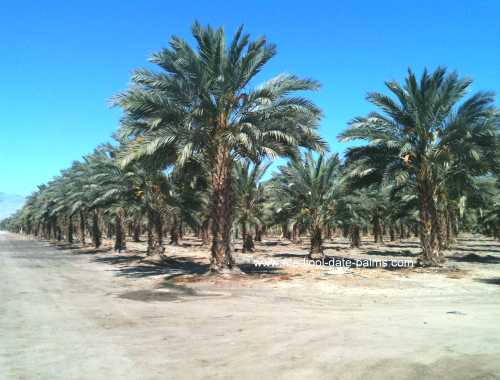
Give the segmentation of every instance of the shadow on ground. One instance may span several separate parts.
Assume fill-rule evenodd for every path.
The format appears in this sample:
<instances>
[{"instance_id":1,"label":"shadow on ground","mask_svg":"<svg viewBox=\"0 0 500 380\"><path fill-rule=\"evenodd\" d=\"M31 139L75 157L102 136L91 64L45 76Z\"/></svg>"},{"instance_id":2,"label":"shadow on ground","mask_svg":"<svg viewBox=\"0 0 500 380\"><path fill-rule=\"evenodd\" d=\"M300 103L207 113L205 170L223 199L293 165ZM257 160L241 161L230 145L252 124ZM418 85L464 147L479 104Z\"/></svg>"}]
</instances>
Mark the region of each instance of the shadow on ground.
<instances>
[{"instance_id":1,"label":"shadow on ground","mask_svg":"<svg viewBox=\"0 0 500 380\"><path fill-rule=\"evenodd\" d=\"M493 277L495 278L477 279L475 281L487 284L496 285L500 286L500 277Z\"/></svg>"},{"instance_id":2,"label":"shadow on ground","mask_svg":"<svg viewBox=\"0 0 500 380\"><path fill-rule=\"evenodd\" d=\"M500 258L490 255L482 256L475 254L472 254L474 253L463 256L453 256L449 257L450 260L460 262L476 263L487 264L500 264Z\"/></svg>"}]
</instances>

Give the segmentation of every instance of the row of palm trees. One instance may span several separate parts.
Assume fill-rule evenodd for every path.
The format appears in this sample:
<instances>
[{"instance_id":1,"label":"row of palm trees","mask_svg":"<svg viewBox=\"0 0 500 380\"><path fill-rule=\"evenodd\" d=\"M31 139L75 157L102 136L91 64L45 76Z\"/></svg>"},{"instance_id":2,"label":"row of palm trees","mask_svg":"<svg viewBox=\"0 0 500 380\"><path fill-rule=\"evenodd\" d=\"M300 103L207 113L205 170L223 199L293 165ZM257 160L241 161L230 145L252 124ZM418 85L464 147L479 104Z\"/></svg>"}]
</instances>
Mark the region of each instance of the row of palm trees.
<instances>
[{"instance_id":1,"label":"row of palm trees","mask_svg":"<svg viewBox=\"0 0 500 380\"><path fill-rule=\"evenodd\" d=\"M143 229L147 230L148 254L165 254L164 235L168 228L171 244L176 244L186 229L196 232L205 243L211 242L211 270L218 273L237 269L232 253L235 232L242 236L242 249L248 252L267 230L280 226L283 237L298 240L305 232L310 238L310 255L314 258L323 258L323 240L338 232L350 238L353 246L359 246L361 233L369 227L376 242L381 243L385 234L394 239L397 232L405 236L411 231L421 238L421 265L438 265L443 259L443 253L460 229L472 229L500 237L499 208L500 116L492 93L480 92L465 98L472 82L440 68L431 73L424 71L419 81L411 70L404 83L385 82L390 94L370 93L367 98L378 109L366 116L354 118L339 138L343 141L362 140L366 144L348 149L344 158L327 154L328 149L317 130L323 112L303 93L320 88L318 82L288 74L280 75L255 87L251 82L276 52L276 47L262 38L252 41L240 28L228 44L223 28L215 29L195 23L191 29L197 45L194 49L183 39L172 36L169 47L153 55L150 61L160 67L159 71L141 69L134 72L131 86L111 101L124 112L114 145L101 146L33 194L22 210L3 224L10 228L51 238L73 240L74 229L78 228L81 242L85 242L88 228L94 244L99 247L103 227L109 237L115 237L115 250L125 250L127 233L138 240ZM284 157L289 159L267 182L262 176L275 157Z\"/></svg>"}]
</instances>

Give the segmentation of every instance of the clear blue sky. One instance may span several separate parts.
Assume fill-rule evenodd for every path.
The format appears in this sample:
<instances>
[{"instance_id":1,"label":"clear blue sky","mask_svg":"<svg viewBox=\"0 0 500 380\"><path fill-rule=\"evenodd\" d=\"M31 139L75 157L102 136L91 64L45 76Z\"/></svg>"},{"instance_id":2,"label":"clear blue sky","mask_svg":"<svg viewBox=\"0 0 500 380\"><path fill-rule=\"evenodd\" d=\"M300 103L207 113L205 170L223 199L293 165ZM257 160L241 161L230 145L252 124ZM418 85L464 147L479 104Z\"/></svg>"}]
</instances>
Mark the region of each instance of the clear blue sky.
<instances>
[{"instance_id":1,"label":"clear blue sky","mask_svg":"<svg viewBox=\"0 0 500 380\"><path fill-rule=\"evenodd\" d=\"M232 2L228 1L42 1L5 1L0 6L0 77L0 192L25 195L102 142L108 141L118 124L119 110L108 108L107 101L112 95L126 88L132 69L146 65L148 55L167 45L170 36L174 34L189 38L190 26L195 19L216 26L223 25L231 34L242 22L253 37L264 34L278 46L278 55L261 74L262 81L282 72L289 72L318 79L324 88L312 97L326 112L320 131L329 142L333 151L342 151L344 146L336 142L336 136L345 127L348 120L372 109L365 100L366 91L383 90L383 81L387 79L402 79L409 66L420 72L424 66L434 68L438 65L445 65L475 79L474 89L500 90L500 2L495 0L467 1L271 1Z\"/></svg>"}]
</instances>

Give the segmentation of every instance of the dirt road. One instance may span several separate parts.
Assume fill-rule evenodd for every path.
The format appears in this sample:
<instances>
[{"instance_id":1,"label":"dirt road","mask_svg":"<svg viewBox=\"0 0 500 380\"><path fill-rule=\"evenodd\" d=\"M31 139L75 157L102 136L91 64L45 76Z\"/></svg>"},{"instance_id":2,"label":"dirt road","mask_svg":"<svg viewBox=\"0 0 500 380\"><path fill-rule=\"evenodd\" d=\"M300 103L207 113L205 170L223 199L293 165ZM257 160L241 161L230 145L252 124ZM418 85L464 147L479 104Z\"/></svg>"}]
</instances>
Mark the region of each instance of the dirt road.
<instances>
[{"instance_id":1,"label":"dirt road","mask_svg":"<svg viewBox=\"0 0 500 380\"><path fill-rule=\"evenodd\" d=\"M127 258L114 254L88 254L59 249L44 243L0 232L0 379L7 379L233 379L307 379L320 378L343 379L500 379L500 285L494 281L477 281L477 274L460 279L431 273L398 274L382 270L377 278L366 278L362 275L324 275L314 279L306 277L287 281L204 281L185 286L164 282L162 272L149 267L137 272L126 266ZM491 264L485 270L498 275L499 264Z\"/></svg>"}]
</instances>

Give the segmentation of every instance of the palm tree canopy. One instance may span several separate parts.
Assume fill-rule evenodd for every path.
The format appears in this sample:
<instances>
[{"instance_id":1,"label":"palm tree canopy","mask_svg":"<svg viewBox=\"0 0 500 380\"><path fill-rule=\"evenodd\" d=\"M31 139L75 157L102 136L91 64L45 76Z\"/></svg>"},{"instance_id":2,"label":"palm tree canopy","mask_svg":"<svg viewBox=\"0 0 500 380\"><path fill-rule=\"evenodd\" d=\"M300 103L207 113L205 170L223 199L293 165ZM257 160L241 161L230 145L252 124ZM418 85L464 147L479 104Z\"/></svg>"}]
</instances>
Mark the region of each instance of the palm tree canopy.
<instances>
[{"instance_id":1,"label":"palm tree canopy","mask_svg":"<svg viewBox=\"0 0 500 380\"><path fill-rule=\"evenodd\" d=\"M265 185L262 181L262 178L269 167L271 163L253 165L249 160L237 162L233 169L233 185L235 201L236 223L245 223L258 224L263 223L264 205L266 198L264 193Z\"/></svg>"},{"instance_id":2,"label":"palm tree canopy","mask_svg":"<svg viewBox=\"0 0 500 380\"><path fill-rule=\"evenodd\" d=\"M498 170L497 160L499 115L494 105L494 94L489 92L480 92L463 101L472 80L460 78L456 72L447 75L445 68L439 68L432 73L424 71L419 82L411 69L403 85L393 81L385 82L393 97L378 93L368 93L368 100L379 108L382 112L373 112L364 117L358 117L352 120L348 129L339 136L342 141L360 139L368 141L370 145L349 149L347 157L357 162L357 169L351 173L360 176L372 176L374 180L381 180L384 176L393 175L401 182L424 172L428 179L438 186L450 176L462 175L465 171L475 176L485 172Z\"/></svg>"},{"instance_id":3,"label":"palm tree canopy","mask_svg":"<svg viewBox=\"0 0 500 380\"><path fill-rule=\"evenodd\" d=\"M280 173L274 176L272 180L271 187L274 191L274 197L278 199L285 209L285 213L294 215L295 218L300 220L306 225L316 225L328 223L328 219L334 216L335 200L339 186L340 172L340 161L337 155L329 157L319 156L316 160L309 151L305 154L303 159L290 161L286 166L280 167Z\"/></svg>"},{"instance_id":4,"label":"palm tree canopy","mask_svg":"<svg viewBox=\"0 0 500 380\"><path fill-rule=\"evenodd\" d=\"M310 100L292 94L301 91L319 89L318 82L288 74L282 74L255 88L250 88L250 82L276 53L276 46L268 43L264 37L252 42L240 27L229 44L226 44L225 30L205 27L196 22L191 29L197 45L195 50L186 41L178 37L171 37L170 46L153 55L150 60L161 68L161 73L145 69L136 70L132 78L132 85L127 91L114 97L112 102L125 110L120 135L129 139L128 149L123 160L124 165L138 159L156 157L164 166L166 157L182 166L189 158L212 155L218 146L224 146L233 157L244 157L256 161L266 156L272 157L297 154L297 145L324 151L326 145L315 131L322 112Z\"/></svg>"}]
</instances>

